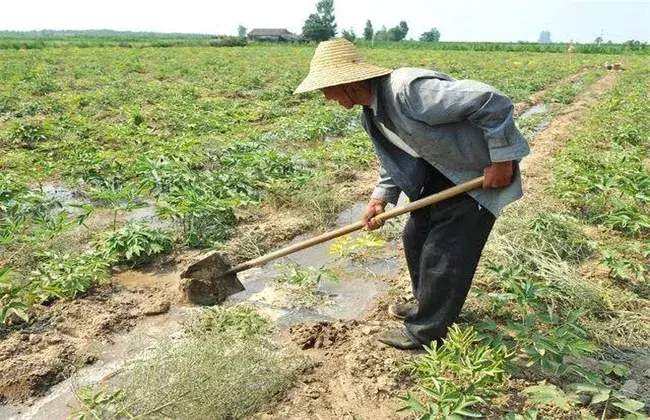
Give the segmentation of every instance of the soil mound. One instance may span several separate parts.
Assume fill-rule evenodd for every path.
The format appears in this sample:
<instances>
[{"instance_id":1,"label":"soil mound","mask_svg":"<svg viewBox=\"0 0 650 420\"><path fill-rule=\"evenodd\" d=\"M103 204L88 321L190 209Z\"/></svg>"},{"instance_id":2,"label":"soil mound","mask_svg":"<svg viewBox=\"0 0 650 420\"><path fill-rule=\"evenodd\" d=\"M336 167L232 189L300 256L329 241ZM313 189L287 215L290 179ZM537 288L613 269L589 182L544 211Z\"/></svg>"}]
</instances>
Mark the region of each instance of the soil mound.
<instances>
[{"instance_id":1,"label":"soil mound","mask_svg":"<svg viewBox=\"0 0 650 420\"><path fill-rule=\"evenodd\" d=\"M327 349L337 346L346 341L349 337L351 330L359 325L359 321L353 320L349 321L323 322L312 325L298 324L291 327L290 332L292 341L302 349Z\"/></svg>"}]
</instances>

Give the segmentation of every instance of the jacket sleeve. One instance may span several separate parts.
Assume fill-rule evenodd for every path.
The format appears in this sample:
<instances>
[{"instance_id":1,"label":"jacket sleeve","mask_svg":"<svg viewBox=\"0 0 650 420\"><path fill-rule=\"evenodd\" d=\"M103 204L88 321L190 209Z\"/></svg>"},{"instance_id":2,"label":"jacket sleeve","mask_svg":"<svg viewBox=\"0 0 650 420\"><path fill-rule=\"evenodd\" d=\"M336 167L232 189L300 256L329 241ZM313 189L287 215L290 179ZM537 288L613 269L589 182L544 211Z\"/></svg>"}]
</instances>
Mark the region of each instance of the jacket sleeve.
<instances>
[{"instance_id":1,"label":"jacket sleeve","mask_svg":"<svg viewBox=\"0 0 650 420\"><path fill-rule=\"evenodd\" d=\"M379 199L391 204L395 205L397 203L399 196L401 192L400 188L396 185L394 183L390 177L386 172L383 167L380 167L379 174L379 178L375 188L370 198Z\"/></svg>"},{"instance_id":2,"label":"jacket sleeve","mask_svg":"<svg viewBox=\"0 0 650 420\"><path fill-rule=\"evenodd\" d=\"M507 96L488 85L480 82L468 80L450 81L431 78L424 78L415 80L404 87L398 94L398 100L405 114L413 119L433 126L458 122L466 120L483 131L492 163L521 159L529 153L529 146L517 128L514 121L514 106L512 102Z\"/></svg>"}]
</instances>

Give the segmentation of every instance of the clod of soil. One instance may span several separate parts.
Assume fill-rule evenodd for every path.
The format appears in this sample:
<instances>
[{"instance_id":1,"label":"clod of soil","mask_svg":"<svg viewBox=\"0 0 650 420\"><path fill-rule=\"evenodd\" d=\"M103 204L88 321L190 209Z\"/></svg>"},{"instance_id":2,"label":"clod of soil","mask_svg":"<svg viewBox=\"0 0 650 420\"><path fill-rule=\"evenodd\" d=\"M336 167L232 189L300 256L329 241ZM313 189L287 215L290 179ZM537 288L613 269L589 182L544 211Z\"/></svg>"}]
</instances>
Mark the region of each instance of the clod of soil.
<instances>
[{"instance_id":1,"label":"clod of soil","mask_svg":"<svg viewBox=\"0 0 650 420\"><path fill-rule=\"evenodd\" d=\"M240 282L235 274L225 274L231 267L230 263L226 257L220 254L215 252L191 264L181 275L180 290L188 301L202 305L213 305L221 303L229 296L244 290L244 286Z\"/></svg>"},{"instance_id":2,"label":"clod of soil","mask_svg":"<svg viewBox=\"0 0 650 420\"><path fill-rule=\"evenodd\" d=\"M298 324L291 327L290 332L292 341L298 345L303 350L312 348L319 349L325 349L334 347L347 340L351 329L359 325L359 321L353 320L352 321L322 322L317 324L311 325Z\"/></svg>"}]
</instances>

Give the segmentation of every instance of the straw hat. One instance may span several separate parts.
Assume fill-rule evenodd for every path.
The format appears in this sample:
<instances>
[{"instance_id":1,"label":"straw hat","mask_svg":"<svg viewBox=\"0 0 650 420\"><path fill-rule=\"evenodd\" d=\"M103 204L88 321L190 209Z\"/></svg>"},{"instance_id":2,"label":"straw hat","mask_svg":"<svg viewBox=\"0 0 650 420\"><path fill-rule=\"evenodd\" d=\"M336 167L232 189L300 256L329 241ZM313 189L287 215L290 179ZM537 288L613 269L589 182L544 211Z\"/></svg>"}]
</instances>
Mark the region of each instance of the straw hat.
<instances>
[{"instance_id":1,"label":"straw hat","mask_svg":"<svg viewBox=\"0 0 650 420\"><path fill-rule=\"evenodd\" d=\"M383 68L364 62L359 52L352 43L345 39L333 39L333 40L321 42L316 49L310 64L310 72L294 92L294 94L302 93L331 86L355 82L385 75L391 73L392 69Z\"/></svg>"}]
</instances>

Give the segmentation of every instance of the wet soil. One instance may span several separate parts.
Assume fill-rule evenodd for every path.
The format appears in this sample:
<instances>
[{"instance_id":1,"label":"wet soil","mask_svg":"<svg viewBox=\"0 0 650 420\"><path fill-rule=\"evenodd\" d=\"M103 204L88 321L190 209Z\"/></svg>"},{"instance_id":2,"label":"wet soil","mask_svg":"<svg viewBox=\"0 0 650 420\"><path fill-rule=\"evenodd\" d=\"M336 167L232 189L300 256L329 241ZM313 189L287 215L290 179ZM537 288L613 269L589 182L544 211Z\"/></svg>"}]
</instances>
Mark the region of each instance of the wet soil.
<instances>
[{"instance_id":1,"label":"wet soil","mask_svg":"<svg viewBox=\"0 0 650 420\"><path fill-rule=\"evenodd\" d=\"M166 312L170 306L170 302L166 297L140 288L124 288L117 284L113 283L97 288L88 295L80 299L58 301L49 306L38 306L32 322L18 330L3 330L0 345L0 397L6 401L26 401L33 397L45 394L51 386L65 379L79 367L95 361L95 357L88 352L95 345L101 343L112 343L112 333L132 329L140 318Z\"/></svg>"},{"instance_id":2,"label":"wet soil","mask_svg":"<svg viewBox=\"0 0 650 420\"><path fill-rule=\"evenodd\" d=\"M174 256L163 264L144 270L126 270L115 272L110 283L95 287L90 293L73 300L60 300L36 309L29 323L8 328L0 327L0 418L38 418L51 411L70 412L68 402L74 399L70 377L89 379L89 384L95 384L111 374L96 368L108 364L122 363L132 357L133 348L142 350L138 344L142 341L137 332L153 322L155 328L145 333L150 337L161 337L171 332L157 324L179 324L179 312L192 310L180 290L180 274L189 264L203 256L195 251ZM321 292L328 296L330 304L322 308L305 309L292 307L285 302L270 302L260 298L263 294L276 299L273 278L279 274L270 266L263 269L255 269L241 275L248 290L233 301L251 300L281 325L287 328L294 323L311 319L320 321L359 316L371 298L385 289L374 273L358 283L348 281L321 285ZM278 218L278 209L264 208L254 212L240 214L239 235L225 247L224 253L229 251L236 263L249 258L249 251L239 248L244 238L255 246L255 253L261 254L312 229L308 221L296 211L288 211L286 217ZM338 187L351 202L368 196L375 176L375 170L354 175ZM325 244L312 251L312 255L318 262L331 259ZM70 200L78 198L78 194L53 192L62 202L74 204ZM385 269L383 264L377 264L378 272ZM57 191L65 188L57 186L51 189ZM59 383L54 391L49 388ZM306 262L312 257L303 256Z\"/></svg>"}]
</instances>

